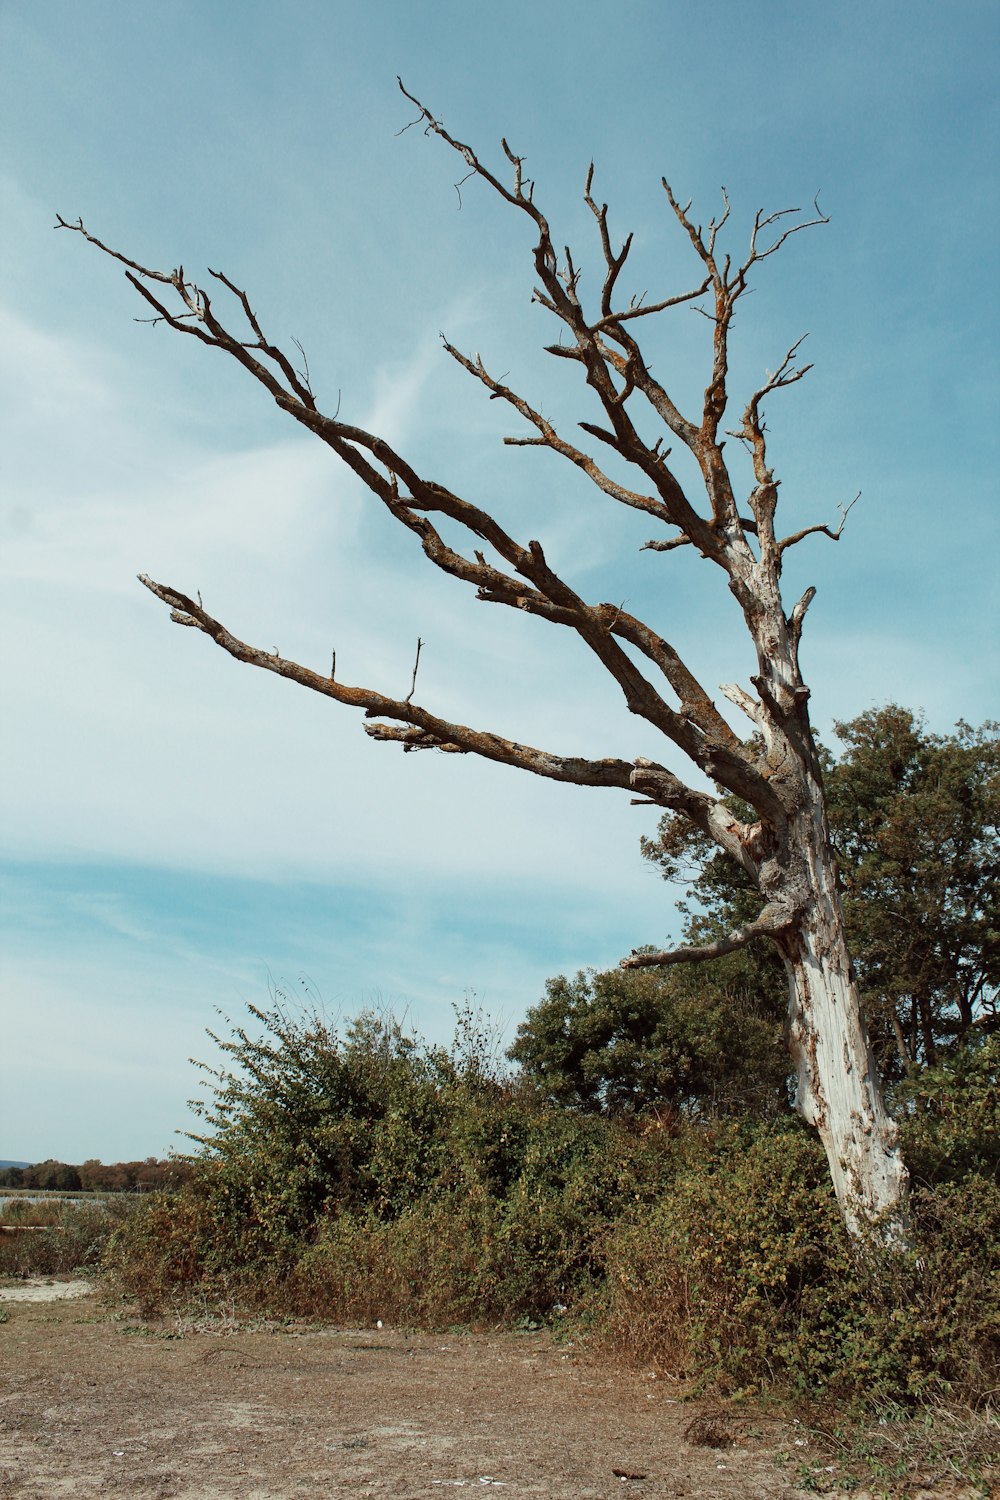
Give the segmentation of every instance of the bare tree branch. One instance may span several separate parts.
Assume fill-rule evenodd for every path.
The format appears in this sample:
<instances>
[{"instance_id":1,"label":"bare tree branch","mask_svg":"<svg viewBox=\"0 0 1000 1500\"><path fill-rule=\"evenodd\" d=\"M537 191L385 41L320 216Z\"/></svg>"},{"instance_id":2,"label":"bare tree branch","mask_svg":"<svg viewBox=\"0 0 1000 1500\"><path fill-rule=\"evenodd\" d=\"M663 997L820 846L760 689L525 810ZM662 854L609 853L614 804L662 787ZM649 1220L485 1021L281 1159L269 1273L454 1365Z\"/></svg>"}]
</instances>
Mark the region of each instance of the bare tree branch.
<instances>
[{"instance_id":1,"label":"bare tree branch","mask_svg":"<svg viewBox=\"0 0 1000 1500\"><path fill-rule=\"evenodd\" d=\"M674 550L679 547L691 544L691 538L683 535L678 537L661 540L651 540L643 544L639 550L665 552ZM744 533L754 535L758 534L758 527L756 521L746 517L738 517L739 524Z\"/></svg>"},{"instance_id":2,"label":"bare tree branch","mask_svg":"<svg viewBox=\"0 0 1000 1500\"><path fill-rule=\"evenodd\" d=\"M237 339L220 323L207 297L180 277L154 277L171 283L203 323L199 337L237 358L267 388L279 405L328 444L402 524L416 534L427 557L439 568L475 586L481 599L504 603L574 629L620 685L630 710L660 729L704 769L740 795L768 796L766 781L709 696L663 639L626 612L608 605L589 606L551 570L537 541L521 547L489 514L441 486L422 479L390 444L358 427L323 416L284 353L266 337L246 294L220 271L214 275L236 299L256 338L252 345ZM472 559L449 547L428 517L436 511L447 516L490 545L514 570L514 576L488 564L480 551ZM472 365L472 372L524 414L542 424L549 444L582 467L600 484L598 467L564 441L523 399ZM660 669L680 699L680 710L672 709L612 637L629 641ZM170 314L129 271L132 282L171 321ZM284 384L251 352L252 348L279 368ZM651 497L633 496L643 507L662 512L661 504ZM617 486L616 497L629 503L629 493ZM461 364L472 364L448 347Z\"/></svg>"},{"instance_id":3,"label":"bare tree branch","mask_svg":"<svg viewBox=\"0 0 1000 1500\"><path fill-rule=\"evenodd\" d=\"M730 683L720 685L720 690L726 698L742 711L750 721L759 727L761 720L761 704L737 684Z\"/></svg>"},{"instance_id":4,"label":"bare tree branch","mask_svg":"<svg viewBox=\"0 0 1000 1500\"><path fill-rule=\"evenodd\" d=\"M800 221L784 230L772 244L762 251L757 249L757 238L760 231L793 214L801 212L797 207L776 211L766 215L761 210L756 214L751 239L750 254L742 266L740 274L744 279L753 265L776 253L791 236L809 228L830 224L829 216L824 215L819 208L818 192L813 201L815 218Z\"/></svg>"},{"instance_id":5,"label":"bare tree branch","mask_svg":"<svg viewBox=\"0 0 1000 1500\"><path fill-rule=\"evenodd\" d=\"M404 700L406 704L410 703L414 694L421 653L424 643L422 639L418 638L410 688L409 692Z\"/></svg>"},{"instance_id":6,"label":"bare tree branch","mask_svg":"<svg viewBox=\"0 0 1000 1500\"><path fill-rule=\"evenodd\" d=\"M794 924L798 913L779 904L766 906L755 921L735 930L722 939L703 945L683 945L671 950L648 952L634 950L631 956L620 961L620 968L633 969L712 960L738 950L757 938L772 938L785 931Z\"/></svg>"},{"instance_id":7,"label":"bare tree branch","mask_svg":"<svg viewBox=\"0 0 1000 1500\"><path fill-rule=\"evenodd\" d=\"M171 273L160 272L146 267L110 247L86 230L82 218L78 217L75 222L68 221L57 213L55 228L71 230L80 234L92 244L109 256L135 271L145 278L159 281L172 286L179 291L184 285L183 267Z\"/></svg>"},{"instance_id":8,"label":"bare tree branch","mask_svg":"<svg viewBox=\"0 0 1000 1500\"><path fill-rule=\"evenodd\" d=\"M709 525L699 516L660 454L652 452L643 441L625 411L624 393L615 386L613 372L626 377L626 386L641 391L657 412L690 447L698 430L683 418L672 401L647 370L632 339L618 321L612 329L626 353L618 356L592 329L583 313L577 292L578 274L567 249L561 266L547 220L533 201L531 184L525 185L522 161L503 140L501 145L514 171L513 189L508 189L479 159L471 147L456 140L434 116L398 80L401 91L419 109L427 132L438 136L465 160L471 171L488 183L507 202L523 211L534 223L539 234L533 259L541 285L535 289L536 300L561 319L575 340L576 350L567 351L555 345L550 352L579 360L585 368L588 385L594 390L609 418L617 450L644 473L657 489L674 524L693 535L704 554L722 563L722 553Z\"/></svg>"},{"instance_id":9,"label":"bare tree branch","mask_svg":"<svg viewBox=\"0 0 1000 1500\"><path fill-rule=\"evenodd\" d=\"M352 687L274 653L266 652L239 639L194 600L175 589L141 574L138 580L170 609L172 622L202 631L233 658L288 679L317 693L364 712L366 718L394 720L411 727L409 745L468 753L516 767L547 778L576 784L631 789L632 763L611 758L597 761L557 755L494 734L444 720L407 699L396 699L368 688ZM405 732L377 723L366 724L366 732L375 739L407 742Z\"/></svg>"},{"instance_id":10,"label":"bare tree branch","mask_svg":"<svg viewBox=\"0 0 1000 1500\"><path fill-rule=\"evenodd\" d=\"M817 591L810 585L795 605L789 617L789 633L797 656L801 633L805 615Z\"/></svg>"},{"instance_id":11,"label":"bare tree branch","mask_svg":"<svg viewBox=\"0 0 1000 1500\"><path fill-rule=\"evenodd\" d=\"M662 499L637 493L615 482L600 468L592 457L562 438L544 416L507 386L489 375L479 355L471 359L445 340L444 347L448 354L492 392L494 398L504 400L541 433L537 438L504 438L507 446L544 446L566 458L585 473L601 491L624 504L666 520Z\"/></svg>"},{"instance_id":12,"label":"bare tree branch","mask_svg":"<svg viewBox=\"0 0 1000 1500\"><path fill-rule=\"evenodd\" d=\"M783 539L778 545L779 554L812 534L823 534L832 540L839 541L842 534L847 517L861 496L860 490L846 507L840 507L841 519L838 525L832 529L823 523L810 526Z\"/></svg>"}]
</instances>

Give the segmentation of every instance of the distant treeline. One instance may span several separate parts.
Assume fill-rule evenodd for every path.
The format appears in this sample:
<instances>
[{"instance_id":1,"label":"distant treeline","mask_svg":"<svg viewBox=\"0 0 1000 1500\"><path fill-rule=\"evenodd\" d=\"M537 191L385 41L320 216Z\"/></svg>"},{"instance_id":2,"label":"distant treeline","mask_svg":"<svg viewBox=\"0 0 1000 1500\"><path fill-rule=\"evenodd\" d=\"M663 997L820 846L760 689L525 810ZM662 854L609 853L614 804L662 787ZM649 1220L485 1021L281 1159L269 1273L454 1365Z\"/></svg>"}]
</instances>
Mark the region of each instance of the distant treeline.
<instances>
[{"instance_id":1,"label":"distant treeline","mask_svg":"<svg viewBox=\"0 0 1000 1500\"><path fill-rule=\"evenodd\" d=\"M24 1168L11 1166L0 1169L0 1188L30 1188L47 1191L59 1190L92 1192L147 1191L178 1186L189 1178L191 1171L188 1162L150 1157L144 1160L106 1164L97 1159L90 1159L78 1165L50 1159Z\"/></svg>"}]
</instances>

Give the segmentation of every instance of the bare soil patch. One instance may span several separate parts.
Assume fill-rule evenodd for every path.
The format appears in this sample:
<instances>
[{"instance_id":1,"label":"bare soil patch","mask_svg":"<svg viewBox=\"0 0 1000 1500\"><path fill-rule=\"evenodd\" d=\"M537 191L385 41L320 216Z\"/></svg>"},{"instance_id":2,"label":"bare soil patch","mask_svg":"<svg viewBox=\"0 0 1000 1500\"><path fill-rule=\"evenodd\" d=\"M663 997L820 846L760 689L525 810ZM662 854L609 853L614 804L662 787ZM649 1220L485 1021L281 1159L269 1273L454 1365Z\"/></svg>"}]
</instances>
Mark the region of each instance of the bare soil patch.
<instances>
[{"instance_id":1,"label":"bare soil patch","mask_svg":"<svg viewBox=\"0 0 1000 1500\"><path fill-rule=\"evenodd\" d=\"M0 1496L28 1500L118 1495L183 1500L289 1500L293 1497L388 1496L408 1500L476 1493L572 1500L614 1496L797 1500L797 1463L814 1455L800 1429L774 1418L706 1403L680 1402L670 1382L608 1369L544 1333L429 1335L382 1329L196 1327L176 1322L154 1327L109 1314L90 1293L80 1297L5 1303L8 1320L0 1325Z\"/></svg>"},{"instance_id":2,"label":"bare soil patch","mask_svg":"<svg viewBox=\"0 0 1000 1500\"><path fill-rule=\"evenodd\" d=\"M0 1302L48 1302L74 1299L91 1295L95 1289L91 1283L81 1279L27 1278L8 1285L0 1286Z\"/></svg>"}]
</instances>

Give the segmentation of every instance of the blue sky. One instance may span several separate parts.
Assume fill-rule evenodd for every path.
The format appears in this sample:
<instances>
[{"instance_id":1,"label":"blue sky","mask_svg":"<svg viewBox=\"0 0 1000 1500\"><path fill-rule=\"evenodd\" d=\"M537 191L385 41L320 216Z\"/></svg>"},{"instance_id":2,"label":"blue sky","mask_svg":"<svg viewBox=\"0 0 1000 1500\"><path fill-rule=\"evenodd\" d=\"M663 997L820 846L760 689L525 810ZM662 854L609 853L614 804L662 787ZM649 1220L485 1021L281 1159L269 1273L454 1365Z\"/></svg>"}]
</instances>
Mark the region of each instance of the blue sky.
<instances>
[{"instance_id":1,"label":"blue sky","mask_svg":"<svg viewBox=\"0 0 1000 1500\"><path fill-rule=\"evenodd\" d=\"M664 295L698 280L658 184L663 173L707 221L728 186L736 254L754 210L820 201L832 221L765 265L734 332L734 400L806 330L813 374L770 406L772 442L789 528L830 519L860 489L843 541L797 548L787 591L818 585L802 651L818 728L890 699L924 710L934 729L996 713L997 110L994 69L1000 14L993 0L733 3L382 3L0 0L0 519L4 656L0 1157L127 1158L168 1151L199 1083L187 1059L212 1055L204 1030L280 985L346 1016L371 1003L391 1006L432 1039L448 1036L453 1006L471 991L509 1034L551 974L613 963L633 946L678 932L671 894L637 855L654 818L621 795L560 787L454 757L400 755L368 741L356 716L222 656L202 637L175 629L134 578L140 571L192 592L243 637L319 666L335 646L343 679L405 692L418 636L425 640L418 695L429 708L563 752L663 756L581 654L540 623L489 610L427 568L321 446L291 428L262 392L208 350L132 320L143 312L117 267L53 225L59 211L149 265L221 268L246 287L273 338L304 342L320 404L390 437L433 476L502 513L591 598L625 598L683 652L708 685L749 676L750 656L724 590L685 555L638 553L646 532L541 455L501 449L510 424L439 350L441 330L568 424L590 413L571 373L539 352L554 331L529 300L532 282L527 227L475 183L456 194L457 160L415 129L395 75L493 163L503 134L524 154L556 233L590 255L596 247L580 189L591 156L617 234L636 231L634 288ZM681 309L654 334L657 371L689 406L705 381L707 324Z\"/></svg>"}]
</instances>

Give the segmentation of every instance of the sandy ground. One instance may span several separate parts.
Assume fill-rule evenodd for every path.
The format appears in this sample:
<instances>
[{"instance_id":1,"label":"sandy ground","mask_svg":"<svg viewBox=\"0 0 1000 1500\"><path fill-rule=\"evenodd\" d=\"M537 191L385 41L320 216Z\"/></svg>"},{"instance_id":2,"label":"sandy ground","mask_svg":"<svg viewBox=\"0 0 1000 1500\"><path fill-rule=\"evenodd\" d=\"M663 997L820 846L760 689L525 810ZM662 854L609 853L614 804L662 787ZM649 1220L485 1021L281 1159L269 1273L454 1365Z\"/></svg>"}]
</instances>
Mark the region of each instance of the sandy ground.
<instances>
[{"instance_id":1,"label":"sandy ground","mask_svg":"<svg viewBox=\"0 0 1000 1500\"><path fill-rule=\"evenodd\" d=\"M430 1335L380 1329L198 1327L173 1321L152 1327L109 1312L83 1283L38 1283L0 1289L8 1319L0 1324L0 1497L35 1500L115 1495L184 1500L284 1500L288 1497L393 1496L397 1500L428 1500L458 1491L576 1500L623 1495L717 1500L800 1500L796 1481L802 1461L822 1461L801 1428L769 1417L679 1400L669 1381L608 1369L543 1333Z\"/></svg>"},{"instance_id":2,"label":"sandy ground","mask_svg":"<svg viewBox=\"0 0 1000 1500\"><path fill-rule=\"evenodd\" d=\"M92 1295L95 1289L91 1283L81 1279L73 1280L64 1280L37 1278L30 1278L0 1287L0 1302L47 1302L67 1300Z\"/></svg>"}]
</instances>

